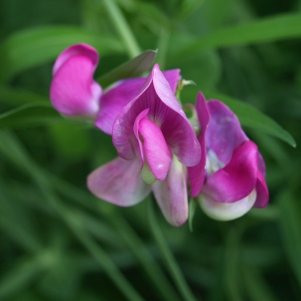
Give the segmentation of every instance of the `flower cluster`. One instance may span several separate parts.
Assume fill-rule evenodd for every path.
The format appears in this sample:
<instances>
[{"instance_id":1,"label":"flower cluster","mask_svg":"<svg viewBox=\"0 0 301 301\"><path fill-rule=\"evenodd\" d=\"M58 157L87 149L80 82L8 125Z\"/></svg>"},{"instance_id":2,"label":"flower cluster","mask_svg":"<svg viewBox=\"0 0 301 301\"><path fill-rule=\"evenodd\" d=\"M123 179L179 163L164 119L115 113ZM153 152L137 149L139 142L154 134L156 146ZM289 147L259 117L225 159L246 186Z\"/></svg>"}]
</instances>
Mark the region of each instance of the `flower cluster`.
<instances>
[{"instance_id":1,"label":"flower cluster","mask_svg":"<svg viewBox=\"0 0 301 301\"><path fill-rule=\"evenodd\" d=\"M115 83L108 91L103 91L100 85L92 79L98 63L98 55L95 49L85 44L78 44L70 47L60 54L53 67L53 78L50 91L50 96L53 106L62 114L70 117L90 119L102 131L112 136L112 140L118 154L117 158L98 168L88 176L87 184L90 191L99 198L120 206L130 206L139 203L152 191L159 206L167 221L174 226L182 225L188 219L188 190L192 198L197 198L205 213L214 219L229 220L240 217L253 207L261 208L268 204L268 191L265 180L265 164L256 146L244 133L237 118L231 110L221 102L217 100L206 101L202 93L198 95L195 106L190 106L196 117L192 126L175 95L181 72L177 69L161 72L159 65L155 65L147 77L126 79Z\"/></svg>"}]
</instances>

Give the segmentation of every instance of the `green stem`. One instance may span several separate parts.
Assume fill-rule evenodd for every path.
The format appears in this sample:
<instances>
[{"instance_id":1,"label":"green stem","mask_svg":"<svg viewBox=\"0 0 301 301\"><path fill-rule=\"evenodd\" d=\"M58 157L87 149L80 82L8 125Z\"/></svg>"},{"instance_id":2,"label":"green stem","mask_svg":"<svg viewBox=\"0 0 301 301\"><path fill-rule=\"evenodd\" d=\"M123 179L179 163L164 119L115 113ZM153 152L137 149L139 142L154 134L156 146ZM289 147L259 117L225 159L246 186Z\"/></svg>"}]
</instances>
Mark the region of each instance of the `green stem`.
<instances>
[{"instance_id":1,"label":"green stem","mask_svg":"<svg viewBox=\"0 0 301 301\"><path fill-rule=\"evenodd\" d=\"M145 270L154 284L161 293L165 300L176 301L180 300L173 288L162 271L160 267L157 263L149 253L149 252L136 234L131 227L127 222L122 216L117 216L109 218L120 235L130 248Z\"/></svg>"},{"instance_id":2,"label":"green stem","mask_svg":"<svg viewBox=\"0 0 301 301\"><path fill-rule=\"evenodd\" d=\"M99 246L83 228L82 226L77 223L78 222L71 217L67 219L65 213L64 218L73 232L89 252L91 253L108 275L123 293L127 298L128 300L133 301L145 301L130 284L127 280L121 273L114 263L104 250Z\"/></svg>"},{"instance_id":3,"label":"green stem","mask_svg":"<svg viewBox=\"0 0 301 301\"><path fill-rule=\"evenodd\" d=\"M179 299L174 289L169 282L161 268L151 255L149 251L128 222L116 211L110 215L106 214L98 207L98 212L102 219L105 219L114 226L120 236L131 250L145 270L145 271L163 297L167 300L178 301ZM89 194L78 188L57 178L49 173L48 177L50 180L52 185L63 195L84 206L88 209L95 210L94 206L92 206L94 198ZM95 225L93 225L94 231L101 232L99 231L95 220ZM85 222L86 230L89 225L87 218ZM90 231L93 235L95 233ZM91 218L89 218L90 222Z\"/></svg>"},{"instance_id":4,"label":"green stem","mask_svg":"<svg viewBox=\"0 0 301 301\"><path fill-rule=\"evenodd\" d=\"M138 56L141 52L140 48L127 22L115 1L113 0L103 0L104 5L108 13L115 28L123 42L128 53L131 58Z\"/></svg>"},{"instance_id":5,"label":"green stem","mask_svg":"<svg viewBox=\"0 0 301 301\"><path fill-rule=\"evenodd\" d=\"M101 266L109 276L113 282L130 301L144 301L144 299L139 295L128 281L119 270L114 263L101 247L89 236L84 229L84 226L74 217L75 215L63 205L50 186L48 178L26 151L16 138L10 132L0 132L0 149L12 162L14 164L24 172L25 171L33 180L44 195L45 198L66 223L86 248L95 258L99 262Z\"/></svg>"},{"instance_id":6,"label":"green stem","mask_svg":"<svg viewBox=\"0 0 301 301\"><path fill-rule=\"evenodd\" d=\"M185 279L172 253L169 248L158 224L155 217L152 201L149 201L149 219L151 228L155 239L165 261L166 266L170 273L170 274L179 290L182 295L183 299L187 301L197 301L187 284Z\"/></svg>"},{"instance_id":7,"label":"green stem","mask_svg":"<svg viewBox=\"0 0 301 301\"><path fill-rule=\"evenodd\" d=\"M233 227L233 228L229 229L229 233L227 233L225 249L224 270L224 276L223 283L225 292L229 300L238 301L246 300L243 295L242 297L241 282L240 260L239 245L240 234L241 228L239 231Z\"/></svg>"}]
</instances>

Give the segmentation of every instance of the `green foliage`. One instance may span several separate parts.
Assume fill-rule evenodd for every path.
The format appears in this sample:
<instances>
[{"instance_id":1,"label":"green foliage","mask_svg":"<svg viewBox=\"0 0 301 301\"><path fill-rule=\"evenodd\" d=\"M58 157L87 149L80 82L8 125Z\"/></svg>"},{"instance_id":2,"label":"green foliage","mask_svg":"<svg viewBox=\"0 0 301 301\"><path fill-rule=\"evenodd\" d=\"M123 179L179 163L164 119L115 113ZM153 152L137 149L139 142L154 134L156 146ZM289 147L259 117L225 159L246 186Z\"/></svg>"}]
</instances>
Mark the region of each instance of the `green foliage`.
<instances>
[{"instance_id":1,"label":"green foliage","mask_svg":"<svg viewBox=\"0 0 301 301\"><path fill-rule=\"evenodd\" d=\"M211 301L262 300L301 300L301 208L299 202L301 184L300 151L289 146L300 145L301 93L300 84L301 18L299 1L211 0L187 0L183 1L163 0L59 0L50 1L30 0L3 0L0 4L0 159L0 300L17 301L53 300L58 301L130 300L206 300ZM267 180L270 192L270 205L265 209L254 209L245 216L233 222L215 222L203 215L195 200L190 200L190 221L180 228L173 228L166 223L154 202L149 198L133 208L119 208L94 198L86 189L86 177L92 170L116 156L110 138L91 125L62 117L50 105L48 88L51 80L51 65L62 50L74 43L89 43L99 51L104 68L96 71L96 77L104 88L122 78L138 76L149 70L156 58L162 69L180 68L183 79L195 81L195 85L185 87L181 93L182 103L194 103L198 91L202 90L208 98L217 98L226 103L237 115L250 136L258 145L267 165ZM107 66L116 67L111 72Z\"/></svg>"}]
</instances>

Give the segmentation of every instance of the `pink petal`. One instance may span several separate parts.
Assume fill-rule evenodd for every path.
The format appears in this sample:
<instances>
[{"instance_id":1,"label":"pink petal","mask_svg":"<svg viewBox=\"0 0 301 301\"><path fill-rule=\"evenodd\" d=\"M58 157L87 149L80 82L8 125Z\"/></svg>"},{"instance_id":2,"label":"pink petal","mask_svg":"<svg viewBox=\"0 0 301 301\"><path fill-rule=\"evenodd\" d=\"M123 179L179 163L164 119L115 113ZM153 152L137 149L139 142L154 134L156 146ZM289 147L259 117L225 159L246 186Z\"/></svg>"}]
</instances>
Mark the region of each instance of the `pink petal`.
<instances>
[{"instance_id":1,"label":"pink petal","mask_svg":"<svg viewBox=\"0 0 301 301\"><path fill-rule=\"evenodd\" d=\"M146 109L140 113L137 117L134 124L134 128L133 128L137 143L138 143L139 147L139 152L135 154L137 158L141 158L141 162L142 164L141 168L143 167L144 163L144 155L143 144L140 138L139 127L139 125L140 121L148 115L149 109ZM137 147L133 148L137 151ZM134 141L131 143L135 144Z\"/></svg>"},{"instance_id":2,"label":"pink petal","mask_svg":"<svg viewBox=\"0 0 301 301\"><path fill-rule=\"evenodd\" d=\"M164 76L169 84L174 94L176 93L177 86L179 81L181 78L180 73L180 69L174 69L165 71L162 72Z\"/></svg>"},{"instance_id":3,"label":"pink petal","mask_svg":"<svg viewBox=\"0 0 301 301\"><path fill-rule=\"evenodd\" d=\"M145 76L140 78L127 79L119 82L114 86L104 93L101 100L100 110L96 120L94 124L103 131L108 134L112 134L112 130L113 124L118 115L125 106L138 95L142 87L146 80ZM174 92L176 91L177 84L180 78L180 70L178 69L171 70L165 71L164 70L163 74Z\"/></svg>"},{"instance_id":4,"label":"pink petal","mask_svg":"<svg viewBox=\"0 0 301 301\"><path fill-rule=\"evenodd\" d=\"M157 202L164 216L169 223L174 226L179 226L186 222L188 215L188 199L187 195L186 174L186 168L174 157L171 164L168 175L164 181L159 181L155 182L152 186L153 192Z\"/></svg>"},{"instance_id":5,"label":"pink petal","mask_svg":"<svg viewBox=\"0 0 301 301\"><path fill-rule=\"evenodd\" d=\"M208 102L208 106L210 114L210 121L207 132L206 139L206 143L208 148L213 150L221 162L228 164L232 158L232 154L235 148L245 141L249 140L242 129L239 121L235 114L224 104L221 102L216 100L212 100Z\"/></svg>"},{"instance_id":6,"label":"pink petal","mask_svg":"<svg viewBox=\"0 0 301 301\"><path fill-rule=\"evenodd\" d=\"M98 55L95 49L85 44L78 44L67 49L59 56L54 65L53 72L53 78L50 90L50 98L54 107L62 114L69 116L74 116L95 118L99 108L99 103L102 92L102 90L98 83L93 81L93 75L98 62Z\"/></svg>"},{"instance_id":7,"label":"pink petal","mask_svg":"<svg viewBox=\"0 0 301 301\"><path fill-rule=\"evenodd\" d=\"M260 171L258 171L258 176L256 185L257 197L256 201L254 205L255 208L263 208L267 206L268 204L269 198L269 194L267 185L265 180L264 177Z\"/></svg>"},{"instance_id":8,"label":"pink petal","mask_svg":"<svg viewBox=\"0 0 301 301\"><path fill-rule=\"evenodd\" d=\"M258 167L260 172L262 173L263 177L265 177L266 173L266 168L264 160L261 154L258 151Z\"/></svg>"},{"instance_id":9,"label":"pink petal","mask_svg":"<svg viewBox=\"0 0 301 301\"><path fill-rule=\"evenodd\" d=\"M141 168L139 160L126 161L118 157L112 161L98 168L89 175L87 181L87 185L90 191L97 197L113 204L120 206L132 206L142 201L151 191L151 186L144 183L140 176Z\"/></svg>"},{"instance_id":10,"label":"pink petal","mask_svg":"<svg viewBox=\"0 0 301 301\"><path fill-rule=\"evenodd\" d=\"M258 162L257 164L258 152L257 147L252 141L246 141L234 150L232 158L228 165L209 176L203 188L202 192L206 195L211 197L214 202L229 203L235 202L244 198L251 193L251 192L256 186L258 170Z\"/></svg>"},{"instance_id":11,"label":"pink petal","mask_svg":"<svg viewBox=\"0 0 301 301\"><path fill-rule=\"evenodd\" d=\"M172 154L168 146L160 129L156 124L146 118L142 118L139 123L139 132L143 139L143 147L146 159L153 174L157 180L162 181L166 178L172 159Z\"/></svg>"},{"instance_id":12,"label":"pink petal","mask_svg":"<svg viewBox=\"0 0 301 301\"><path fill-rule=\"evenodd\" d=\"M190 180L191 192L191 197L194 198L200 194L204 181L205 176L206 154L206 145L205 141L206 133L210 118L209 112L205 98L203 94L199 93L197 97L196 104L196 108L201 128L201 133L198 138L202 151L200 162L195 166L188 168L188 172Z\"/></svg>"},{"instance_id":13,"label":"pink petal","mask_svg":"<svg viewBox=\"0 0 301 301\"><path fill-rule=\"evenodd\" d=\"M137 96L142 86L145 81L145 78L137 78L133 79L129 79L119 82L113 87L104 93L101 100L100 110L96 120L94 124L103 131L108 134L112 135L112 129L114 122L118 115L127 104Z\"/></svg>"},{"instance_id":14,"label":"pink petal","mask_svg":"<svg viewBox=\"0 0 301 301\"><path fill-rule=\"evenodd\" d=\"M59 56L56 60L52 71L53 76L57 73L58 69L69 59L74 56L81 55L85 55L83 56L89 57L92 63L95 67L97 66L99 61L99 57L97 52L94 48L87 44L77 44L72 46L71 46L64 50Z\"/></svg>"},{"instance_id":15,"label":"pink petal","mask_svg":"<svg viewBox=\"0 0 301 301\"><path fill-rule=\"evenodd\" d=\"M159 69L158 65L155 65L150 75L145 82L139 95L126 106L118 116L113 127L113 142L120 156L126 159L132 159L135 155L135 145L132 145L132 137L134 134L132 130L135 120L138 114L145 109L149 109L149 118L160 127L164 137L167 143L174 153L185 166L194 166L199 162L201 154L201 149L193 130L185 114L173 93L169 84Z\"/></svg>"}]
</instances>

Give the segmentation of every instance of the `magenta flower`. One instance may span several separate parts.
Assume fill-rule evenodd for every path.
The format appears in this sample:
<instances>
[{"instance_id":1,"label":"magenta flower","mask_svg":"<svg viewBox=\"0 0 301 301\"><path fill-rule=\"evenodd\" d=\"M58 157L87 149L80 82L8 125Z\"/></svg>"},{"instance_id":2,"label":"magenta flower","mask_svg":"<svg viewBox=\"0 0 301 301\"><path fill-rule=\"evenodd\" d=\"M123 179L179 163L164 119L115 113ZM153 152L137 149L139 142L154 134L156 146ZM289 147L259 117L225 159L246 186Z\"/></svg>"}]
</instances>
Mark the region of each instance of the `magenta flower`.
<instances>
[{"instance_id":1,"label":"magenta flower","mask_svg":"<svg viewBox=\"0 0 301 301\"><path fill-rule=\"evenodd\" d=\"M84 44L78 44L70 47L65 50L60 54L55 63L53 69L53 78L50 90L50 98L55 109L64 115L71 117L89 119L93 121L95 125L107 134L112 134L113 123L120 112L139 92L146 78L132 78L117 82L113 87L106 91L102 91L101 86L93 80L94 72L98 64L99 59L97 51L91 46ZM163 73L170 85L175 89L179 78L179 69L166 71Z\"/></svg>"},{"instance_id":2,"label":"magenta flower","mask_svg":"<svg viewBox=\"0 0 301 301\"><path fill-rule=\"evenodd\" d=\"M160 208L168 222L176 226L183 224L187 219L188 215L187 184L187 177L186 166L193 166L199 163L201 155L200 145L186 116L175 96L176 85L171 85L160 70L158 65L154 65L151 73L145 81L139 94L125 106L116 119L113 126L113 142L120 157L99 168L90 174L88 178L88 187L93 194L102 199L120 206L130 206L138 203L144 199L152 190Z\"/></svg>"},{"instance_id":3,"label":"magenta flower","mask_svg":"<svg viewBox=\"0 0 301 301\"><path fill-rule=\"evenodd\" d=\"M191 187L191 196L199 199L202 209L211 217L218 220L229 220L237 218L249 211L252 207L257 208L262 208L268 205L268 189L265 180L265 163L255 144L246 136L240 125L238 118L228 107L218 100L211 100L207 104L203 95L199 93L196 103L196 109L201 129L201 133L198 138L201 145L207 151L202 153L202 157L198 165L188 168Z\"/></svg>"},{"instance_id":4,"label":"magenta flower","mask_svg":"<svg viewBox=\"0 0 301 301\"><path fill-rule=\"evenodd\" d=\"M102 90L99 84L93 80L93 75L99 60L97 51L89 45L83 44L78 44L70 47L65 50L60 54L55 63L53 69L53 78L50 90L50 98L55 109L64 115L72 117L88 117L94 120L98 114L99 108L99 100L102 95Z\"/></svg>"}]
</instances>

